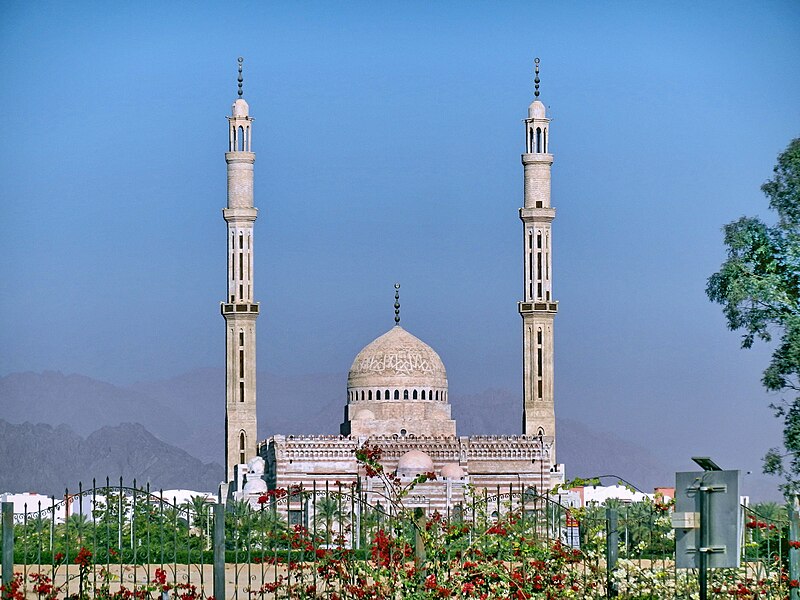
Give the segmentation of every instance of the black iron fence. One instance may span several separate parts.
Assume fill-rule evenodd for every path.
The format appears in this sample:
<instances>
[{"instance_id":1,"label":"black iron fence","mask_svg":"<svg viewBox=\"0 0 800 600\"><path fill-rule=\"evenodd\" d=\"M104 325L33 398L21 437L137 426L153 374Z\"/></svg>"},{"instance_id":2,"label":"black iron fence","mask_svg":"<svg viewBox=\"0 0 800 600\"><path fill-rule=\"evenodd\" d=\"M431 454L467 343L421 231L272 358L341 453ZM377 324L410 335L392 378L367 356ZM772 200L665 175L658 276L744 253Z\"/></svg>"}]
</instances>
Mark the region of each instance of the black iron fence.
<instances>
[{"instance_id":1,"label":"black iron fence","mask_svg":"<svg viewBox=\"0 0 800 600\"><path fill-rule=\"evenodd\" d=\"M367 502L367 495L356 488L337 486L274 490L254 499L219 504L197 495L181 502L145 487L108 482L35 505L14 514L11 503L3 503L3 598L210 598L442 598L687 598L698 597L697 572L676 568L674 534L669 521L670 505L654 501L627 504L615 501L579 509L565 507L552 497L515 487L471 491L466 502L452 504L440 512L403 501ZM798 575L790 568L800 550L796 532L790 537L787 514L765 514L743 507L741 568L713 570L709 587L711 598L797 598Z\"/></svg>"}]
</instances>

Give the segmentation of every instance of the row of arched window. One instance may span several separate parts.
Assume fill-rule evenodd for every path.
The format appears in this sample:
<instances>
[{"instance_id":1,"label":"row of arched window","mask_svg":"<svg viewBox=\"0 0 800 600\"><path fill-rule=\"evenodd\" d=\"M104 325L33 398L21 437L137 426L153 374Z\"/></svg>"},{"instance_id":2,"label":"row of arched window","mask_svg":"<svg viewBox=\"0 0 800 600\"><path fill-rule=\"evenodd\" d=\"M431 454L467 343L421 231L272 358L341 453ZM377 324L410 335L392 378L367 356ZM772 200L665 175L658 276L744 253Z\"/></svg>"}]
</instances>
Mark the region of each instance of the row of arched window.
<instances>
[{"instance_id":1,"label":"row of arched window","mask_svg":"<svg viewBox=\"0 0 800 600\"><path fill-rule=\"evenodd\" d=\"M422 400L447 401L447 392L443 390L427 390L407 389L379 390L360 390L350 391L348 394L349 401L370 400L400 400L402 395L402 400Z\"/></svg>"},{"instance_id":2,"label":"row of arched window","mask_svg":"<svg viewBox=\"0 0 800 600\"><path fill-rule=\"evenodd\" d=\"M531 127L528 131L528 153L547 153L548 149L547 128L536 127L535 129Z\"/></svg>"},{"instance_id":3,"label":"row of arched window","mask_svg":"<svg viewBox=\"0 0 800 600\"><path fill-rule=\"evenodd\" d=\"M229 140L229 151L251 151L251 129L249 125L245 127L241 126L236 127L234 126L230 127Z\"/></svg>"}]
</instances>

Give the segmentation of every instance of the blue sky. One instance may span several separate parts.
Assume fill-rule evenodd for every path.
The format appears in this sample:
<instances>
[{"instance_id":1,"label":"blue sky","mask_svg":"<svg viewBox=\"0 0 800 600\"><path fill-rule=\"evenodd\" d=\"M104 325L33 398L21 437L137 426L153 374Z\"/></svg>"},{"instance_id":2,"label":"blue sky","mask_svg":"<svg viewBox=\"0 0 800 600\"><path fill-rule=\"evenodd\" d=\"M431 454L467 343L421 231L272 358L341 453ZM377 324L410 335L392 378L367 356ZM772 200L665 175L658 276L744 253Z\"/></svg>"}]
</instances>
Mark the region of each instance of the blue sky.
<instances>
[{"instance_id":1,"label":"blue sky","mask_svg":"<svg viewBox=\"0 0 800 600\"><path fill-rule=\"evenodd\" d=\"M521 330L515 302L521 297L522 125L532 94L532 58L541 57L542 98L553 117L554 295L561 303L556 325L556 396L559 416L576 418L657 448L685 445L685 455L707 452L753 469L778 430L759 382L770 349L739 350L739 334L727 332L720 310L704 297L705 281L725 257L720 227L743 214L769 216L759 186L769 177L777 155L800 130L800 5L794 2L615 3L451 2L5 3L0 10L0 192L5 210L0 225L1 373L58 369L123 384L223 364L223 323L217 308L225 293L225 117L235 96L236 56L245 56L245 96L256 119L256 297L263 304L259 327L259 369L296 374L346 371L357 350L392 325L393 282L401 281L403 325L437 349L446 364L453 396L491 388L520 389Z\"/></svg>"}]
</instances>

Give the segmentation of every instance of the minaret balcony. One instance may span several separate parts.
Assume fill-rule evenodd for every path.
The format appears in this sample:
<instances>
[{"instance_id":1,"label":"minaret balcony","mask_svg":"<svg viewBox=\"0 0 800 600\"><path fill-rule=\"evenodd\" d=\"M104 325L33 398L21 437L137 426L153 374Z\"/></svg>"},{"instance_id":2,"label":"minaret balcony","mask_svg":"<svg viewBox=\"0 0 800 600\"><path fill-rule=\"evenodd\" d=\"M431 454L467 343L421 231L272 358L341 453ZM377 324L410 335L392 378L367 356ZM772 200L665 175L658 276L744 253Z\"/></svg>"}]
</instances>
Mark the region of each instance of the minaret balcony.
<instances>
[{"instance_id":1,"label":"minaret balcony","mask_svg":"<svg viewBox=\"0 0 800 600\"><path fill-rule=\"evenodd\" d=\"M221 303L221 311L222 315L243 314L259 314L259 303Z\"/></svg>"},{"instance_id":2,"label":"minaret balcony","mask_svg":"<svg viewBox=\"0 0 800 600\"><path fill-rule=\"evenodd\" d=\"M558 309L558 301L533 301L531 302L518 302L518 309L520 314L523 315L538 313L550 313L555 314Z\"/></svg>"},{"instance_id":3,"label":"minaret balcony","mask_svg":"<svg viewBox=\"0 0 800 600\"><path fill-rule=\"evenodd\" d=\"M552 164L554 159L553 154L549 153L522 153L521 158L523 165L528 164L537 163L541 163Z\"/></svg>"},{"instance_id":4,"label":"minaret balcony","mask_svg":"<svg viewBox=\"0 0 800 600\"><path fill-rule=\"evenodd\" d=\"M225 158L227 163L245 162L246 163L254 163L255 159L255 153L250 151L231 151L225 153Z\"/></svg>"},{"instance_id":5,"label":"minaret balcony","mask_svg":"<svg viewBox=\"0 0 800 600\"><path fill-rule=\"evenodd\" d=\"M244 207L235 207L223 208L223 217L227 223L235 222L250 223L256 220L258 213L258 209L250 206Z\"/></svg>"},{"instance_id":6,"label":"minaret balcony","mask_svg":"<svg viewBox=\"0 0 800 600\"><path fill-rule=\"evenodd\" d=\"M525 207L519 209L519 213L520 219L524 222L530 222L534 221L541 222L551 222L555 219L556 209L552 207Z\"/></svg>"}]
</instances>

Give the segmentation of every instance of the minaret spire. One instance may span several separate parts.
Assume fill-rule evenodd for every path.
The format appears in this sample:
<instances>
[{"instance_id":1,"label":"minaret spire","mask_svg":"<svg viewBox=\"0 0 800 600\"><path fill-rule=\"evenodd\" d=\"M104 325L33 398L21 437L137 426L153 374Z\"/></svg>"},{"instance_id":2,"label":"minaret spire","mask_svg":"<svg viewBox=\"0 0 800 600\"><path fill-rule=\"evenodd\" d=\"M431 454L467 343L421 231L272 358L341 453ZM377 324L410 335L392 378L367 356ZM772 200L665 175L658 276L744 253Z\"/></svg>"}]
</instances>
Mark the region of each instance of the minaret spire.
<instances>
[{"instance_id":1,"label":"minaret spire","mask_svg":"<svg viewBox=\"0 0 800 600\"><path fill-rule=\"evenodd\" d=\"M549 122L545 106L539 99L539 58L535 58L534 100L528 108L528 118L524 120L526 146L522 158L524 169L524 204L519 213L523 226L523 300L517 305L523 322L523 434L530 436L538 436L547 441L552 440L551 464L555 464L555 419L553 385L553 322L559 306L553 297L552 274L552 237L551 226L555 216L555 209L551 207L550 191L551 167L553 160L549 145Z\"/></svg>"},{"instance_id":2,"label":"minaret spire","mask_svg":"<svg viewBox=\"0 0 800 600\"><path fill-rule=\"evenodd\" d=\"M235 480L235 467L255 457L257 449L256 390L256 320L259 314L260 304L254 300L254 225L258 211L254 206L253 181L255 155L252 151L252 131L253 119L249 114L249 106L243 98L242 57L238 57L238 97L233 103L229 123L229 145L225 157L227 168L227 206L222 210L227 226L227 295L220 308L226 324L226 477L229 482Z\"/></svg>"},{"instance_id":3,"label":"minaret spire","mask_svg":"<svg viewBox=\"0 0 800 600\"><path fill-rule=\"evenodd\" d=\"M540 60L537 56L534 61L535 65L535 77L534 81L535 85L535 97L537 100L540 94L539 89L540 80L539 75L539 66ZM240 73L241 71L241 64L240 66ZM241 81L241 75L240 78ZM240 86L241 88L241 83Z\"/></svg>"},{"instance_id":4,"label":"minaret spire","mask_svg":"<svg viewBox=\"0 0 800 600\"><path fill-rule=\"evenodd\" d=\"M395 290L395 299L394 308L395 316L394 318L396 327L400 325L400 311L399 294L400 284L396 283L394 286Z\"/></svg>"},{"instance_id":5,"label":"minaret spire","mask_svg":"<svg viewBox=\"0 0 800 600\"><path fill-rule=\"evenodd\" d=\"M242 73L243 69L243 57L238 57L238 97L241 98L243 97L243 77ZM538 66L537 69L538 72Z\"/></svg>"}]
</instances>

